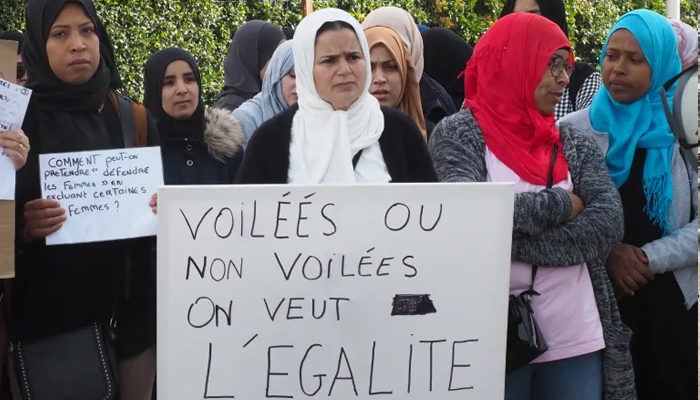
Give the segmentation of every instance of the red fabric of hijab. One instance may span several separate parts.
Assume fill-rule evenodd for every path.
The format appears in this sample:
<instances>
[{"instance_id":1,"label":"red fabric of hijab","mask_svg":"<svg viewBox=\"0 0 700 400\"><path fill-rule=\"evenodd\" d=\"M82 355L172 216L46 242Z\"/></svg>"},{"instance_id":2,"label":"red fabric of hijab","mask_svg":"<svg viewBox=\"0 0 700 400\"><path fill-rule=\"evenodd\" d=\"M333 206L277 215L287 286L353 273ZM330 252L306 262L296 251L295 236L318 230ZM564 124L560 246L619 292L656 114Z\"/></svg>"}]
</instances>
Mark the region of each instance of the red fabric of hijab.
<instances>
[{"instance_id":1,"label":"red fabric of hijab","mask_svg":"<svg viewBox=\"0 0 700 400\"><path fill-rule=\"evenodd\" d=\"M554 143L560 143L560 135L555 125L554 115L542 116L537 109L534 97L535 90L541 81L552 57L557 50L572 47L567 37L556 24L541 16L527 13L514 13L498 20L479 40L466 70L465 84L466 106L470 109L483 132L488 149L502 162L517 174L523 180L534 185L547 185ZM560 150L553 172L554 184L567 179L568 165ZM569 56L573 61L573 52Z\"/></svg>"}]
</instances>

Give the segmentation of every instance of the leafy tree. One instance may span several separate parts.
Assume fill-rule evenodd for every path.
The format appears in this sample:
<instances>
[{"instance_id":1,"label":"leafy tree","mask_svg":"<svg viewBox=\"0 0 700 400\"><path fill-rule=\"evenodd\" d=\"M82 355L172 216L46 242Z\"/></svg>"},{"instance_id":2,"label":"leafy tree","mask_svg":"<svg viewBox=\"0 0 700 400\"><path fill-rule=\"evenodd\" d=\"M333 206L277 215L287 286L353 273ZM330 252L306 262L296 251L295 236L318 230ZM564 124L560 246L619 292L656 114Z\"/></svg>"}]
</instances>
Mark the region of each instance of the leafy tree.
<instances>
[{"instance_id":1,"label":"leafy tree","mask_svg":"<svg viewBox=\"0 0 700 400\"><path fill-rule=\"evenodd\" d=\"M253 19L267 20L283 28L296 26L301 18L300 0L95 0L98 11L114 42L117 60L124 83L124 93L137 100L143 97L143 70L148 57L158 50L172 46L178 46L191 52L199 62L202 73L204 99L209 105L214 102L223 84L223 64L232 35L246 21ZM472 44L495 22L501 10L504 0L315 0L315 9L334 7L344 9L361 21L373 10L382 6L393 5L409 11L418 22L431 26L442 26L456 31ZM572 41L577 58L597 64L601 46L610 28L623 13L638 8L649 8L661 13L665 11L665 0L565 0ZM26 0L0 0L0 29L24 29ZM693 26L698 25L698 9L696 0L682 0L682 13L684 21Z\"/></svg>"}]
</instances>

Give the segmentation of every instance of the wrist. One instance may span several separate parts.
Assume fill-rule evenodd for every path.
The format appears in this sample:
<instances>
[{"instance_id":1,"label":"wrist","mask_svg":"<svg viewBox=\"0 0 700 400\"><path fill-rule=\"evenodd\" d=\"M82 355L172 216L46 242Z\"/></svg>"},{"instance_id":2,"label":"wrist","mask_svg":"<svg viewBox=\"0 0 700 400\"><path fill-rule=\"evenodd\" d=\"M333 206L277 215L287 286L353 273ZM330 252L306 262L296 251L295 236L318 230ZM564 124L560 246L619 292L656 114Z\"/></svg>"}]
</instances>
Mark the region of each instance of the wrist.
<instances>
[{"instance_id":1,"label":"wrist","mask_svg":"<svg viewBox=\"0 0 700 400\"><path fill-rule=\"evenodd\" d=\"M38 240L32 236L28 228L26 226L22 231L22 240L24 244L30 244L36 240Z\"/></svg>"},{"instance_id":2,"label":"wrist","mask_svg":"<svg viewBox=\"0 0 700 400\"><path fill-rule=\"evenodd\" d=\"M615 244L614 244L609 248L607 252L603 253L603 261L605 266L607 270L609 270L611 258L613 251L619 246L623 243L619 242Z\"/></svg>"}]
</instances>

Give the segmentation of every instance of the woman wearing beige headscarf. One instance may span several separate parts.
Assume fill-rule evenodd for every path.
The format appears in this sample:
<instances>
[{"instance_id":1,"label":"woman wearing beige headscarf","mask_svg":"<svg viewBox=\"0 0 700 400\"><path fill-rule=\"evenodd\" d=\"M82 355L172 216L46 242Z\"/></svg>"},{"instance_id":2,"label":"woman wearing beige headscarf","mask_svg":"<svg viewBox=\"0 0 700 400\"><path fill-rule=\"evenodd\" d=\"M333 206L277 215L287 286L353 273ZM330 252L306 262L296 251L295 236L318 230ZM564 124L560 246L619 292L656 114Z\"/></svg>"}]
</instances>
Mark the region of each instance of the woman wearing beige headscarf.
<instances>
[{"instance_id":1,"label":"woman wearing beige headscarf","mask_svg":"<svg viewBox=\"0 0 700 400\"><path fill-rule=\"evenodd\" d=\"M398 33L391 29L383 27L373 27L365 30L370 50L372 74L372 82L370 88L370 92L379 102L383 106L397 109L410 116L418 126L423 136L427 140L425 121L422 111L419 86L415 67L408 51Z\"/></svg>"},{"instance_id":2,"label":"woman wearing beige headscarf","mask_svg":"<svg viewBox=\"0 0 700 400\"><path fill-rule=\"evenodd\" d=\"M410 55L416 71L416 76L419 82L423 114L428 128L428 132L444 118L457 112L452 99L442 86L424 73L423 39L413 18L407 11L396 7L383 7L369 13L361 25L364 30L373 27L384 27L392 29L400 36Z\"/></svg>"}]
</instances>

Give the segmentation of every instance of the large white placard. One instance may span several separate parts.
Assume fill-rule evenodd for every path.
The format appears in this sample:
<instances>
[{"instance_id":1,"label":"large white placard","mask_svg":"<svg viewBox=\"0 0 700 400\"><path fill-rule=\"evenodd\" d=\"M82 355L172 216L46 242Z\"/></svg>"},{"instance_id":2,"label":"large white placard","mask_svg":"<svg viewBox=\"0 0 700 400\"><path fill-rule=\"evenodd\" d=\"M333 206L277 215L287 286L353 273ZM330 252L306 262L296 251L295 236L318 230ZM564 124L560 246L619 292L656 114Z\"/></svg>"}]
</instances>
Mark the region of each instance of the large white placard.
<instances>
[{"instance_id":1,"label":"large white placard","mask_svg":"<svg viewBox=\"0 0 700 400\"><path fill-rule=\"evenodd\" d=\"M31 90L2 79L0 79L0 132L11 130L18 130L21 128L31 95ZM0 146L0 200L13 200L15 189L15 166Z\"/></svg>"},{"instance_id":2,"label":"large white placard","mask_svg":"<svg viewBox=\"0 0 700 400\"><path fill-rule=\"evenodd\" d=\"M368 399L372 398L490 400L503 399L508 291L513 210L513 186L508 184L390 184L382 185L301 187L288 186L164 187L159 190L158 277L158 397L170 400L300 398Z\"/></svg>"},{"instance_id":3,"label":"large white placard","mask_svg":"<svg viewBox=\"0 0 700 400\"><path fill-rule=\"evenodd\" d=\"M65 210L67 219L62 228L46 238L47 245L93 242L152 236L157 233L157 217L152 213L149 203L151 197L163 183L162 161L159 147L135 148L40 155L41 182L43 198L57 200Z\"/></svg>"}]
</instances>

